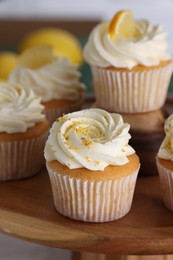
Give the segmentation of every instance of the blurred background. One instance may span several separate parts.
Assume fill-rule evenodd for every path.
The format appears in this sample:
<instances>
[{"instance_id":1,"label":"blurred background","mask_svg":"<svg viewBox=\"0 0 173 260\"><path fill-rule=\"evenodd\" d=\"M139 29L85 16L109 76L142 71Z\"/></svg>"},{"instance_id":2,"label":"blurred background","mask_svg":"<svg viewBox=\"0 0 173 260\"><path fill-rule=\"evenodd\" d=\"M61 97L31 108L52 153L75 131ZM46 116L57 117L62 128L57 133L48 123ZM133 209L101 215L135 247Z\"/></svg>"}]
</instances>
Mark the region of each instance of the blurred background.
<instances>
[{"instance_id":1,"label":"blurred background","mask_svg":"<svg viewBox=\"0 0 173 260\"><path fill-rule=\"evenodd\" d=\"M173 0L152 0L148 1L142 0L89 0L86 1L82 0L36 0L32 1L22 0L0 0L0 32L1 38L0 45L1 51L7 48L11 50L15 50L22 39L28 33L43 26L47 26L51 27L54 26L67 29L73 33L78 37L83 48L89 33L95 24L96 24L100 21L104 21L111 18L115 13L117 11L121 9L132 9L134 13L135 18L142 18L149 19L154 24L162 24L165 30L168 34L168 40L170 53L173 55L173 14L172 16L173 8ZM85 62L81 70L82 74L81 81L87 85L87 92L92 94L92 89L90 69ZM173 92L173 80L172 80L169 88L169 92Z\"/></svg>"},{"instance_id":2,"label":"blurred background","mask_svg":"<svg viewBox=\"0 0 173 260\"><path fill-rule=\"evenodd\" d=\"M16 47L15 44L21 36L19 30L24 21L44 21L44 25L50 22L60 24L59 21L79 21L75 25L74 32L78 33L80 30L76 27L80 26L80 21L92 21L96 23L99 21L103 21L111 18L118 9L132 9L136 18L146 18L156 24L160 23L168 33L168 40L170 48L170 51L173 55L173 0L114 0L62 0L36 0L32 1L24 0L1 0L0 3L0 48L3 49ZM18 240L4 235L0 235L0 259L5 260L26 260L30 259L35 260L61 259L66 260L71 258L71 252L66 250L54 249ZM91 25L90 25L87 30L81 31L79 36L81 43L84 44L87 38ZM10 21L17 21L16 27L11 27L11 23L7 23ZM25 28L26 32L29 31L28 22Z\"/></svg>"},{"instance_id":3,"label":"blurred background","mask_svg":"<svg viewBox=\"0 0 173 260\"><path fill-rule=\"evenodd\" d=\"M113 16L116 11L123 8L129 8L133 10L136 18L146 18L150 19L154 23L159 23L163 24L164 28L168 33L168 38L170 45L171 52L173 52L173 37L170 36L173 34L173 17L172 13L173 7L173 0L131 0L86 0L88 1L80 0L36 0L32 1L22 0L0 0L0 19L7 19L12 18L24 20L22 19L36 19L41 20L45 19L52 20L106 20Z\"/></svg>"}]
</instances>

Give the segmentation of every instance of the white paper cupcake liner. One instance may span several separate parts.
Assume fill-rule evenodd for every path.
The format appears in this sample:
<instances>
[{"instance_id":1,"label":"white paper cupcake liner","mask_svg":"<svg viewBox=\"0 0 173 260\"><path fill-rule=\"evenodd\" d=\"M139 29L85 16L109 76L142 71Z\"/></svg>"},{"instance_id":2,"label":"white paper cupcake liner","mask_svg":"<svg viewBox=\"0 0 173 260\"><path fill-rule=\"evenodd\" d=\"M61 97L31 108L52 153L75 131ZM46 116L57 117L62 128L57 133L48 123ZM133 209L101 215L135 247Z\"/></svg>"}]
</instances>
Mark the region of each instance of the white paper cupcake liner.
<instances>
[{"instance_id":1,"label":"white paper cupcake liner","mask_svg":"<svg viewBox=\"0 0 173 260\"><path fill-rule=\"evenodd\" d=\"M51 108L45 107L44 113L46 114L46 118L47 118L51 126L54 122L55 122L57 118L63 116L63 114L65 114L76 111L80 109L84 101L84 96L82 96L81 99L77 100L76 102L72 103L67 107L68 106L60 107L55 107Z\"/></svg>"},{"instance_id":2,"label":"white paper cupcake liner","mask_svg":"<svg viewBox=\"0 0 173 260\"><path fill-rule=\"evenodd\" d=\"M60 174L52 170L47 163L47 167L52 187L55 208L61 214L70 218L87 222L106 222L115 220L120 218L127 214L131 208L136 180L139 169L132 174L119 180L98 181L84 181L80 179L72 178L66 175Z\"/></svg>"},{"instance_id":3,"label":"white paper cupcake liner","mask_svg":"<svg viewBox=\"0 0 173 260\"><path fill-rule=\"evenodd\" d=\"M173 68L173 63L169 63L169 64L163 67L156 69L145 71L141 71L137 72L133 71L126 71L122 72L101 68L94 66L92 67L93 81L96 99L97 106L105 109L111 112L136 113L152 111L158 109L163 106L165 101L170 80Z\"/></svg>"},{"instance_id":4,"label":"white paper cupcake liner","mask_svg":"<svg viewBox=\"0 0 173 260\"><path fill-rule=\"evenodd\" d=\"M172 211L173 211L173 173L172 171L167 169L160 164L158 159L157 157L156 161L161 184L163 195L163 200L165 204L166 207Z\"/></svg>"},{"instance_id":5,"label":"white paper cupcake liner","mask_svg":"<svg viewBox=\"0 0 173 260\"><path fill-rule=\"evenodd\" d=\"M48 130L47 132L36 138L35 138L28 140L22 140L10 142L0 142L0 180L15 180L25 178L33 175L39 172L44 164L45 162L43 150L44 152L44 148L45 144L48 134Z\"/></svg>"}]
</instances>

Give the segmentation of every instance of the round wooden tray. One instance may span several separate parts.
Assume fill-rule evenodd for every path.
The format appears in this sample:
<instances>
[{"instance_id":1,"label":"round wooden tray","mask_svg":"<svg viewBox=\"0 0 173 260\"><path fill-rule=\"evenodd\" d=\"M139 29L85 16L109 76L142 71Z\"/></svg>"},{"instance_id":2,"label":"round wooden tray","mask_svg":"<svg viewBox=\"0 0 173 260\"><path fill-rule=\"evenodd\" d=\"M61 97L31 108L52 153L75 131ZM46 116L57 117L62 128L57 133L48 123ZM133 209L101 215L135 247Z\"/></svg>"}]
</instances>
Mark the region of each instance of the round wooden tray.
<instances>
[{"instance_id":1,"label":"round wooden tray","mask_svg":"<svg viewBox=\"0 0 173 260\"><path fill-rule=\"evenodd\" d=\"M0 182L0 225L1 231L12 236L48 246L74 250L75 251L84 251L99 253L134 254L166 254L173 253L173 213L166 209L162 202L161 193L158 176L150 177L141 177L138 179L133 203L130 213L120 220L102 224L85 223L68 219L56 212L53 202L51 188L47 172L45 168L41 173L34 177L25 180L13 182Z\"/></svg>"},{"instance_id":2,"label":"round wooden tray","mask_svg":"<svg viewBox=\"0 0 173 260\"><path fill-rule=\"evenodd\" d=\"M0 230L4 233L22 239L49 246L85 252L104 253L127 254L173 254L173 213L166 209L162 201L161 190L158 175L150 177L142 177L138 178L133 202L131 211L123 218L119 220L107 223L101 224L84 223L66 218L57 213L54 207L50 182L45 167L42 172L31 178L19 181L7 182L0 182ZM166 107L171 113L173 105L172 98L168 98Z\"/></svg>"}]
</instances>

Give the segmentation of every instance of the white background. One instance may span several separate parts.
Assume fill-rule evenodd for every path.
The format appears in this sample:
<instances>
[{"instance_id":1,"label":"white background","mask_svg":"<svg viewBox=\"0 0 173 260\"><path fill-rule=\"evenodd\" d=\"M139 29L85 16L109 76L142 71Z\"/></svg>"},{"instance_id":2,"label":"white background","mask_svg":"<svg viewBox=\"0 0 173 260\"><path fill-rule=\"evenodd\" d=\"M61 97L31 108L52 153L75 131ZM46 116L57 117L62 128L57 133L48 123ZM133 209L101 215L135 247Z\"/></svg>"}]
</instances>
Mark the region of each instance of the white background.
<instances>
[{"instance_id":1,"label":"white background","mask_svg":"<svg viewBox=\"0 0 173 260\"><path fill-rule=\"evenodd\" d=\"M23 19L28 18L33 19L31 18L43 19L41 18L52 19L63 19L68 20L75 19L84 20L95 19L106 20L111 18L117 10L122 9L132 9L134 13L136 18L146 18L150 20L154 24L161 23L164 27L164 28L168 33L168 40L170 47L171 53L173 53L173 0L31 0L0 0L0 19L3 18L15 17Z\"/></svg>"}]
</instances>

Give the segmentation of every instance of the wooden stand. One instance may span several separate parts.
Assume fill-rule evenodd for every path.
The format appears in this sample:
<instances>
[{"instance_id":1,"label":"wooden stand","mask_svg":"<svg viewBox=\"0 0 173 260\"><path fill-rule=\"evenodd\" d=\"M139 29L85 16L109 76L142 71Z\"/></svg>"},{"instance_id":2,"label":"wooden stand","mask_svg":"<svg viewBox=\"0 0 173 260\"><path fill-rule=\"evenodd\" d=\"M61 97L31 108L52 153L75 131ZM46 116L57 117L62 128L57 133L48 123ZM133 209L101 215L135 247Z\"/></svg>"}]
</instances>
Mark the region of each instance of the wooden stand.
<instances>
[{"instance_id":1,"label":"wooden stand","mask_svg":"<svg viewBox=\"0 0 173 260\"><path fill-rule=\"evenodd\" d=\"M168 210L164 205L162 201L162 194L158 176L151 176L138 178L131 210L126 216L119 220L101 224L86 223L69 219L59 214L55 209L53 202L51 187L47 171L44 168L41 173L31 178L19 181L4 182L0 182L0 231L9 235L33 242L53 247L68 249L74 251L87 252L99 254L134 255L142 255L146 254L150 255L167 254L173 254L173 213Z\"/></svg>"},{"instance_id":2,"label":"wooden stand","mask_svg":"<svg viewBox=\"0 0 173 260\"><path fill-rule=\"evenodd\" d=\"M74 252L72 255L72 260L173 260L173 256L171 255L162 255L146 256L142 255L144 256L124 255L110 255L100 254L84 253L80 253Z\"/></svg>"}]
</instances>

